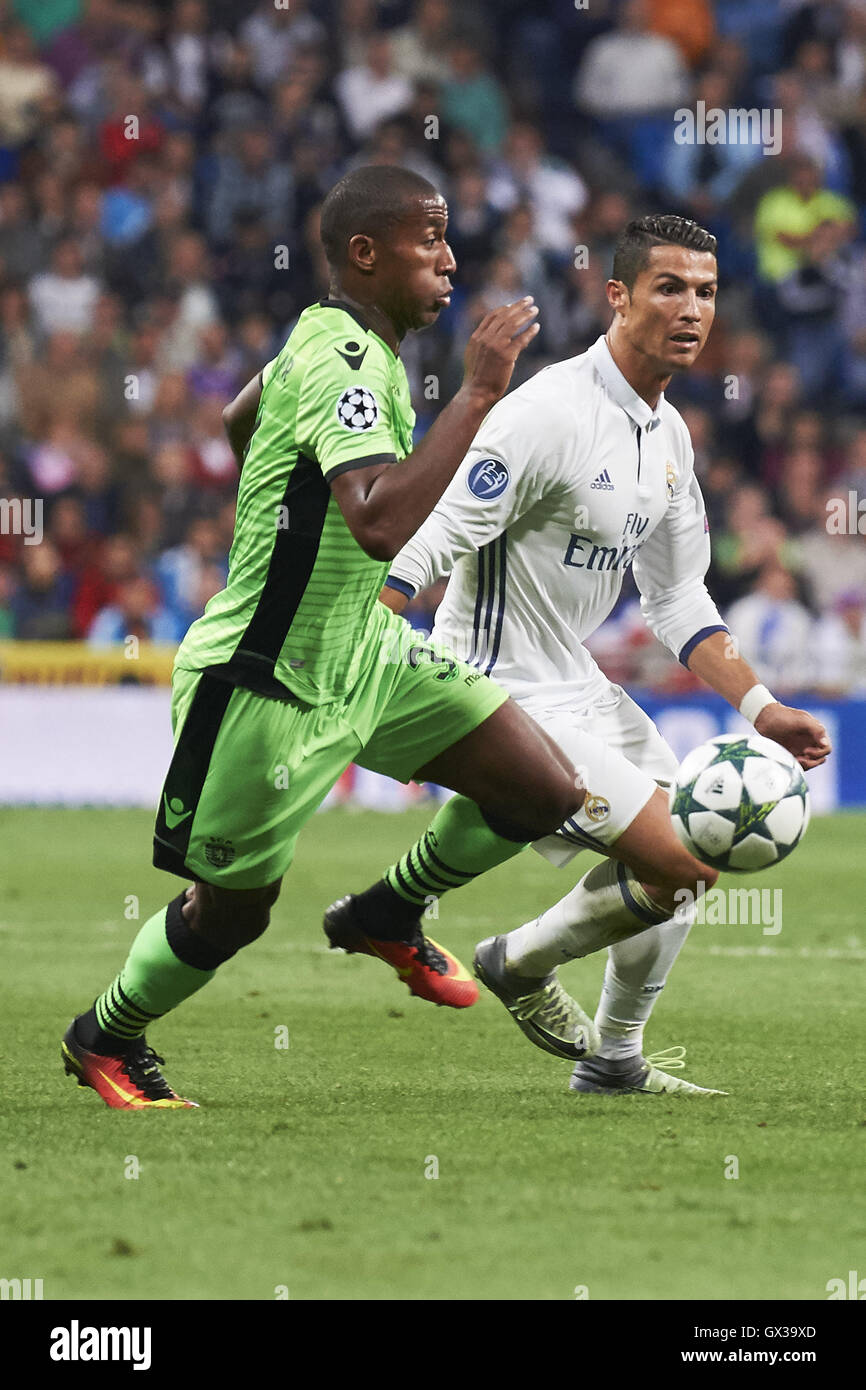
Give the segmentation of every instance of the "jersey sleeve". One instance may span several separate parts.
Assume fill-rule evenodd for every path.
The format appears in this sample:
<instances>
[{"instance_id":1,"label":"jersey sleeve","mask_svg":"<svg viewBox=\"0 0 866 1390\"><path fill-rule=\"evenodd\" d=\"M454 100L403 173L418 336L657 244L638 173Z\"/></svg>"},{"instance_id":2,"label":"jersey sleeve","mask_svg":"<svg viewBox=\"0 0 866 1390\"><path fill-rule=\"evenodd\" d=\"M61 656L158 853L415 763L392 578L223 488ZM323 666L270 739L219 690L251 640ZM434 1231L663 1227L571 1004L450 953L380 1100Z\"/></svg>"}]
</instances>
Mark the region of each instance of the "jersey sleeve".
<instances>
[{"instance_id":1,"label":"jersey sleeve","mask_svg":"<svg viewBox=\"0 0 866 1390\"><path fill-rule=\"evenodd\" d=\"M728 630L704 583L710 559L709 529L702 494L693 470L693 454L689 443L686 464L664 517L635 557L633 569L643 615L653 634L685 665L695 647L713 632Z\"/></svg>"},{"instance_id":2,"label":"jersey sleeve","mask_svg":"<svg viewBox=\"0 0 866 1390\"><path fill-rule=\"evenodd\" d=\"M449 575L460 557L477 551L503 533L514 521L527 512L547 488L554 484L557 473L554 455L548 443L544 464L536 414L512 395L497 403L484 420L456 474L429 517L392 562L387 585L411 597L440 578Z\"/></svg>"},{"instance_id":3,"label":"jersey sleeve","mask_svg":"<svg viewBox=\"0 0 866 1390\"><path fill-rule=\"evenodd\" d=\"M317 461L329 482L349 469L397 461L397 445L392 420L391 383L383 349L371 340L359 366L347 361L339 350L340 343L324 339L306 369L299 396L295 438L300 450Z\"/></svg>"}]
</instances>

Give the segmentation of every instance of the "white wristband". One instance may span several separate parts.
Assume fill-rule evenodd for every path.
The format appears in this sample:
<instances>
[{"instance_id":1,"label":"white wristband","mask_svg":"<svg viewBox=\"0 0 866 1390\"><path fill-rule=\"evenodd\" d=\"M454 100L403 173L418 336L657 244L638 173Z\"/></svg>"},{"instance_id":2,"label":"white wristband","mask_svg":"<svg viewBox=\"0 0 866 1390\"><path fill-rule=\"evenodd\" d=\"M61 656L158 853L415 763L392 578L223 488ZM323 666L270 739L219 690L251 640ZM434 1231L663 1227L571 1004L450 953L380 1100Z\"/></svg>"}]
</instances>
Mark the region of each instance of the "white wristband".
<instances>
[{"instance_id":1,"label":"white wristband","mask_svg":"<svg viewBox=\"0 0 866 1390\"><path fill-rule=\"evenodd\" d=\"M761 711L768 705L778 702L765 685L756 684L744 696L739 706L739 712L749 723L754 724Z\"/></svg>"}]
</instances>

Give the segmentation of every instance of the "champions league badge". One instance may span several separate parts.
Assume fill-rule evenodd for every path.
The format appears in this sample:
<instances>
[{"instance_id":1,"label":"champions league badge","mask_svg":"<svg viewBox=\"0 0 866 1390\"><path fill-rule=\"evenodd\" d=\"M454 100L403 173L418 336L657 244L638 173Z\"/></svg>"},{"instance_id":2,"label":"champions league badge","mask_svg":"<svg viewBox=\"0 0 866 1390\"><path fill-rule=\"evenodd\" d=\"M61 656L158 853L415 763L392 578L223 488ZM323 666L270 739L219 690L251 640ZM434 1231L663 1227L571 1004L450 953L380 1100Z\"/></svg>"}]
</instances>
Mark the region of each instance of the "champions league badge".
<instances>
[{"instance_id":1,"label":"champions league badge","mask_svg":"<svg viewBox=\"0 0 866 1390\"><path fill-rule=\"evenodd\" d=\"M497 459L489 458L477 462L471 467L467 479L467 485L470 492L480 500L494 500L504 492L510 480L508 469L504 463Z\"/></svg>"}]
</instances>

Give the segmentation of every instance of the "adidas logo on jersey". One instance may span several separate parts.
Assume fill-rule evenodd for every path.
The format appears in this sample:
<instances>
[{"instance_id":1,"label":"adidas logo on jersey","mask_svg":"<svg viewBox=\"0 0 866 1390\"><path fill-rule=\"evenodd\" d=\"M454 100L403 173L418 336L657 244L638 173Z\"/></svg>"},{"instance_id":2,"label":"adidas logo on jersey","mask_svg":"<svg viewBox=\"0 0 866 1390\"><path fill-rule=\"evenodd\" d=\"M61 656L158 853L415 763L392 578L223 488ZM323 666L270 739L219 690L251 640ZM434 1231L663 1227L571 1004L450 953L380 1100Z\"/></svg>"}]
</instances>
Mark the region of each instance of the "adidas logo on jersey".
<instances>
[{"instance_id":1,"label":"adidas logo on jersey","mask_svg":"<svg viewBox=\"0 0 866 1390\"><path fill-rule=\"evenodd\" d=\"M590 485L590 489L607 490L614 491L614 485L611 480L607 469L604 469Z\"/></svg>"}]
</instances>

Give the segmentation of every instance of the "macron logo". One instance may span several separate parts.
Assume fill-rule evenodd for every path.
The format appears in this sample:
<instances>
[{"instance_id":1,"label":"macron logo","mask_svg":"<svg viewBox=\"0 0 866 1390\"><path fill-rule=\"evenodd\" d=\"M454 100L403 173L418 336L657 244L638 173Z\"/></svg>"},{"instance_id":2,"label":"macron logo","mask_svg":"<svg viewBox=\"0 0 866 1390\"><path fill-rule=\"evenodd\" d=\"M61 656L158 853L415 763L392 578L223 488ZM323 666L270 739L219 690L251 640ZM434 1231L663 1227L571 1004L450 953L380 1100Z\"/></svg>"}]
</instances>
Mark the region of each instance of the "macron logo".
<instances>
[{"instance_id":1,"label":"macron logo","mask_svg":"<svg viewBox=\"0 0 866 1390\"><path fill-rule=\"evenodd\" d=\"M147 1370L151 1367L151 1341L152 1329L148 1327L108 1327L80 1326L78 1320L72 1320L70 1327L55 1327L51 1333L50 1358L56 1361L119 1361L132 1362L134 1371Z\"/></svg>"},{"instance_id":2,"label":"macron logo","mask_svg":"<svg viewBox=\"0 0 866 1390\"><path fill-rule=\"evenodd\" d=\"M614 485L611 480L607 469L604 469L590 485L590 489L607 490L614 491Z\"/></svg>"}]
</instances>

